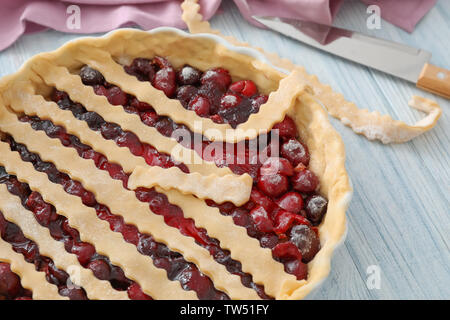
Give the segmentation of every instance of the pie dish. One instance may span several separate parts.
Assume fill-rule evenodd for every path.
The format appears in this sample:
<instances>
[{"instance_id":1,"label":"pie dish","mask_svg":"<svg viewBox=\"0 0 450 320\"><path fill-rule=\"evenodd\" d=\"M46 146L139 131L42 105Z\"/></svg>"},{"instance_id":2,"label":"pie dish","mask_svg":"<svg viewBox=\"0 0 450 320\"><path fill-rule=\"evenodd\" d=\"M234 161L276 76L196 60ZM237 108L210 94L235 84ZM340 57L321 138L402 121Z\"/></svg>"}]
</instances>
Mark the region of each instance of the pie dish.
<instances>
[{"instance_id":1,"label":"pie dish","mask_svg":"<svg viewBox=\"0 0 450 320\"><path fill-rule=\"evenodd\" d=\"M351 187L345 167L345 154L342 140L328 122L327 115L295 69L287 74L271 65L261 54L251 49L235 47L217 36L201 34L193 35L171 28L159 28L151 32L123 29L99 38L84 38L69 43L55 51L34 56L15 74L1 79L0 87L0 299L302 299L329 274L332 252L345 236L346 227L345 212L351 196Z\"/></svg>"}]
</instances>

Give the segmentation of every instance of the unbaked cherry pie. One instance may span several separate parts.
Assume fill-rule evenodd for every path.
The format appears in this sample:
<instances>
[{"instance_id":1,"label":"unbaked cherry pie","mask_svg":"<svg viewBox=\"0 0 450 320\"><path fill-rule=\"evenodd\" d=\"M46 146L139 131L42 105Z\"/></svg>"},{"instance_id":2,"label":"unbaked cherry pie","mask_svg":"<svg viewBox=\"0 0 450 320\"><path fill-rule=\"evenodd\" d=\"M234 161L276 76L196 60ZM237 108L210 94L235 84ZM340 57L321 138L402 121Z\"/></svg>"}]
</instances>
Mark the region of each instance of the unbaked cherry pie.
<instances>
[{"instance_id":1,"label":"unbaked cherry pie","mask_svg":"<svg viewBox=\"0 0 450 320\"><path fill-rule=\"evenodd\" d=\"M287 76L251 56L234 51L210 39L166 29L152 34L135 30L121 30L103 38L88 38L69 43L57 51L33 57L17 74L4 78L0 84L0 299L297 299L303 297L329 273L330 255L345 231L345 198L350 189L345 169L342 142L330 126L324 113L294 73Z\"/></svg>"}]
</instances>

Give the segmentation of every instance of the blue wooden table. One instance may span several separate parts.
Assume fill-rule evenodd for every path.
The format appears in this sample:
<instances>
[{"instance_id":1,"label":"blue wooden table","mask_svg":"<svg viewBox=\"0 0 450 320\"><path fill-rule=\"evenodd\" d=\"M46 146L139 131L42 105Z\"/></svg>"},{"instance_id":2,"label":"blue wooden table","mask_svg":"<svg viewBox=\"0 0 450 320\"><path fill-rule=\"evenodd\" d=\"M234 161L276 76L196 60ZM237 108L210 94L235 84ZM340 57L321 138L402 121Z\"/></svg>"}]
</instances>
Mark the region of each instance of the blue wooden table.
<instances>
[{"instance_id":1,"label":"blue wooden table","mask_svg":"<svg viewBox=\"0 0 450 320\"><path fill-rule=\"evenodd\" d=\"M346 146L348 171L354 186L354 196L348 211L348 235L344 245L336 251L330 276L319 290L310 295L309 299L450 299L450 255L449 251L450 235L450 106L449 101L418 91L412 84L315 50L268 31L255 28L243 20L231 1L225 1L220 14L213 18L212 25L227 34L288 58L306 67L309 73L317 74L321 82L329 84L359 106L389 114L394 118L411 123L424 116L406 105L412 94L420 94L438 101L443 109L443 114L436 127L431 131L407 143L396 145L386 145L376 142L371 142L356 134L335 119L329 119L342 136ZM419 24L413 34L409 34L383 21L379 30L368 30L366 26L366 6L356 1L346 1L336 20L337 25L426 49L433 53L431 63L450 69L450 1L441 0ZM0 53L0 76L14 72L23 62L34 54L55 49L67 41L80 36L48 31L41 33L24 36L12 46ZM368 286L374 278L373 270L380 271L379 287Z\"/></svg>"}]
</instances>

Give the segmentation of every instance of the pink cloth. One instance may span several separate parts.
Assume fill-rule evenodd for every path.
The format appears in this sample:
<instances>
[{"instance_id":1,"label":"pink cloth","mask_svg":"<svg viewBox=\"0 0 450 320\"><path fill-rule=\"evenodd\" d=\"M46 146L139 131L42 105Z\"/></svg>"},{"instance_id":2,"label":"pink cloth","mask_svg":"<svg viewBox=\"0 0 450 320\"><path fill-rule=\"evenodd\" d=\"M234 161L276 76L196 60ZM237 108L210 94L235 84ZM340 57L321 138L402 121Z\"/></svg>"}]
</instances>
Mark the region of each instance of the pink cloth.
<instances>
[{"instance_id":1,"label":"pink cloth","mask_svg":"<svg viewBox=\"0 0 450 320\"><path fill-rule=\"evenodd\" d=\"M21 34L40 31L50 28L63 32L78 33L91 33L108 31L123 26L137 25L144 29L149 29L161 26L186 27L181 19L180 0L15 0L11 1L0 0L0 50L5 49L17 40ZM331 24L343 0L234 0L244 17L252 23L258 26L258 23L251 19L251 15L272 15L289 18L301 18L326 24ZM367 4L376 4L380 6L382 18L408 31L412 32L417 23L431 8L437 0L360 0ZM81 14L81 23L79 29L71 29L66 26L67 20L70 15L66 10L72 4L79 6ZM205 19L210 19L218 10L221 0L200 0L201 10Z\"/></svg>"}]
</instances>

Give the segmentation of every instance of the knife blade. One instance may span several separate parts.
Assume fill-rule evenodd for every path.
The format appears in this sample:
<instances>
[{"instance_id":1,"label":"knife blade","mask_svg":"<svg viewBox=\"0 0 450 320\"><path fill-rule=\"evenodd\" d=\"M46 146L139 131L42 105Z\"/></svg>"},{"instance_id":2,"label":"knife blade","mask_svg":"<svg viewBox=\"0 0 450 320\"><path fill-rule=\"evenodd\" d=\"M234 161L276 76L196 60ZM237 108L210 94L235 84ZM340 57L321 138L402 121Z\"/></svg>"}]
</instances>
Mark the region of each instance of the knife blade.
<instances>
[{"instance_id":1,"label":"knife blade","mask_svg":"<svg viewBox=\"0 0 450 320\"><path fill-rule=\"evenodd\" d=\"M425 50L415 48L402 44L366 35L358 32L308 21L267 16L253 16L254 19L270 29L289 37L311 46L338 56L386 73L414 83L420 88L450 99L450 71L428 63L431 58L431 53Z\"/></svg>"}]
</instances>

